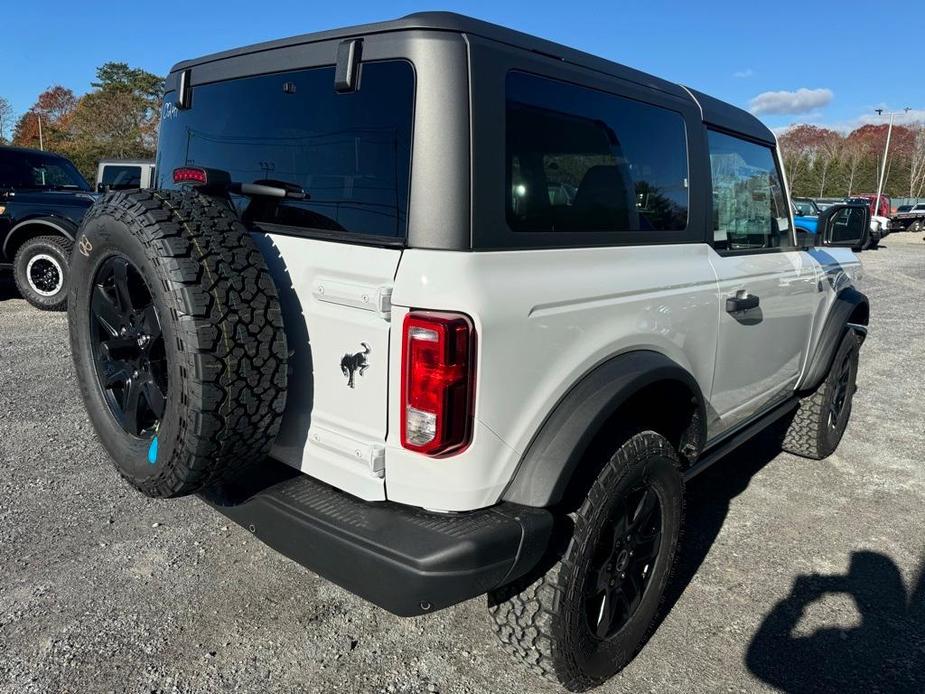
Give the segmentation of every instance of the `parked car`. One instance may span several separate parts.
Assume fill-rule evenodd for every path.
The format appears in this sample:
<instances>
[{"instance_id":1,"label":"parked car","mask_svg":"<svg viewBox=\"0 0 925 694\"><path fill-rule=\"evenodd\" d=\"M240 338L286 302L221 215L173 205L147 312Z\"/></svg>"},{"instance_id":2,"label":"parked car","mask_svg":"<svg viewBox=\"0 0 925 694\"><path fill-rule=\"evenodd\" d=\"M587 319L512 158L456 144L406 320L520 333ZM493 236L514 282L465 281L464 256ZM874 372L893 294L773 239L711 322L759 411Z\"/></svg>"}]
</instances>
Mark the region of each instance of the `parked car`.
<instances>
[{"instance_id":1,"label":"parked car","mask_svg":"<svg viewBox=\"0 0 925 694\"><path fill-rule=\"evenodd\" d=\"M876 194L858 194L848 198L847 203L859 203L868 205L871 213L871 231L869 248L877 248L879 242L891 232L891 219L892 211L890 199L887 195L881 195L878 203Z\"/></svg>"},{"instance_id":2,"label":"parked car","mask_svg":"<svg viewBox=\"0 0 925 694\"><path fill-rule=\"evenodd\" d=\"M820 211L813 200L809 198L793 198L792 203L794 214L794 222L797 234L798 243L802 246L809 246L815 243L813 240L817 230L817 222Z\"/></svg>"},{"instance_id":3,"label":"parked car","mask_svg":"<svg viewBox=\"0 0 925 694\"><path fill-rule=\"evenodd\" d=\"M108 193L89 212L79 236L69 303L71 350L89 418L123 478L145 495L167 498L197 493L264 542L329 579L400 616L422 615L484 594L501 645L539 674L576 691L600 684L629 663L655 628L682 534L685 481L770 425L781 425L786 450L818 460L834 452L850 418L859 354L868 322L868 299L853 285L861 267L852 250L869 230L866 205L833 206L819 217L818 246L810 253L798 247L774 134L751 114L699 92L560 45L459 15L427 12L388 22L290 38L178 63L167 77L157 159L159 189Z\"/></svg>"},{"instance_id":4,"label":"parked car","mask_svg":"<svg viewBox=\"0 0 925 694\"><path fill-rule=\"evenodd\" d=\"M101 193L111 190L122 190L146 188L152 187L154 180L154 161L123 159L104 159L99 162L97 171L96 190Z\"/></svg>"},{"instance_id":5,"label":"parked car","mask_svg":"<svg viewBox=\"0 0 925 694\"><path fill-rule=\"evenodd\" d=\"M795 210L799 215L804 216L817 217L821 210L813 198L793 197L793 205Z\"/></svg>"},{"instance_id":6,"label":"parked car","mask_svg":"<svg viewBox=\"0 0 925 694\"><path fill-rule=\"evenodd\" d=\"M919 203L914 205L903 205L898 208L896 214L892 216L893 227L900 230L916 232L921 231L925 228L925 203Z\"/></svg>"},{"instance_id":7,"label":"parked car","mask_svg":"<svg viewBox=\"0 0 925 694\"><path fill-rule=\"evenodd\" d=\"M77 229L86 211L95 202L91 187L71 162L63 156L39 150L1 146L0 151L0 269L12 270L15 283L21 295L32 305L43 310L63 310L66 305L71 251Z\"/></svg>"}]
</instances>

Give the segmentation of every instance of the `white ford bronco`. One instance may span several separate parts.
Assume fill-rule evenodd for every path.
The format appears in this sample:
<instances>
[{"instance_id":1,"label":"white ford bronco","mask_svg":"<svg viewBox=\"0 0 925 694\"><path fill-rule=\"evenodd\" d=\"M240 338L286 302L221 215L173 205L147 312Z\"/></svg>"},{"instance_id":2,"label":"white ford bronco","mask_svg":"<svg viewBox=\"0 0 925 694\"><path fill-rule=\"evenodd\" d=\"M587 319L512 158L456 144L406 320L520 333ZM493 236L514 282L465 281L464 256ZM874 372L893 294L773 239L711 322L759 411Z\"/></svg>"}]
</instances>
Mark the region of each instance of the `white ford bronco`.
<instances>
[{"instance_id":1,"label":"white ford bronco","mask_svg":"<svg viewBox=\"0 0 925 694\"><path fill-rule=\"evenodd\" d=\"M271 42L179 63L167 78L153 190L108 192L88 213L78 234L68 306L72 346L80 387L98 436L127 482L153 498L196 494L284 555L397 615L420 615L484 594L500 641L536 671L576 691L601 683L629 663L654 628L681 534L684 482L739 444L773 424L785 451L820 459L835 451L850 415L859 351L868 323L868 300L854 286L861 269L852 249L869 227L864 205L835 205L822 214L813 247L797 247L785 178L773 134L750 114L696 91L562 46L462 16L436 13Z\"/></svg>"}]
</instances>

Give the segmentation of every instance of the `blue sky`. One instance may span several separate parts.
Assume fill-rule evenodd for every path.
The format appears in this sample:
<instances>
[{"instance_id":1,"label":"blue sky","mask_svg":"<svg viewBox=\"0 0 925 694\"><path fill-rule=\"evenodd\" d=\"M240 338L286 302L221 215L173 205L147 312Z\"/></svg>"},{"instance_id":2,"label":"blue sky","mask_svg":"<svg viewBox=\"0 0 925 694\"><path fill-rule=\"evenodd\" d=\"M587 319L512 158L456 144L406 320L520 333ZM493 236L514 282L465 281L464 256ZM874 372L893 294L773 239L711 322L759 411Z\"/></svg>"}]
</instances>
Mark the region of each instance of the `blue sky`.
<instances>
[{"instance_id":1,"label":"blue sky","mask_svg":"<svg viewBox=\"0 0 925 694\"><path fill-rule=\"evenodd\" d=\"M925 23L925 1L840 0L705 2L538 0L451 2L433 6L416 2L326 2L277 0L216 2L157 0L151 2L15 2L4 9L3 70L0 93L11 101L17 114L29 108L40 91L58 82L80 94L88 89L97 66L107 61L122 61L162 75L180 59L265 40L357 23L387 19L423 9L454 10L545 37L699 89L755 112L771 127L780 128L796 121L848 128L864 122L879 122L872 109L913 107L916 118L925 119L925 57L921 33ZM920 47L907 54L914 36ZM880 48L871 48L872 29Z\"/></svg>"}]
</instances>

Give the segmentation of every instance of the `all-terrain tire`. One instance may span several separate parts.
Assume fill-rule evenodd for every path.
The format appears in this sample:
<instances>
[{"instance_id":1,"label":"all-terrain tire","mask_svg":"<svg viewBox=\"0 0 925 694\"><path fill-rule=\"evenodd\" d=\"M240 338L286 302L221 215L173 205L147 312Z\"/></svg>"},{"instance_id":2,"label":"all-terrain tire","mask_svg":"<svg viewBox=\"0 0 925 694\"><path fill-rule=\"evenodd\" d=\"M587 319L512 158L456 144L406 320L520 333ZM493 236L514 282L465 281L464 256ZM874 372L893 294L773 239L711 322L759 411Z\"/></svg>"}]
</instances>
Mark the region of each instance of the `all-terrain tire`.
<instances>
[{"instance_id":1,"label":"all-terrain tire","mask_svg":"<svg viewBox=\"0 0 925 694\"><path fill-rule=\"evenodd\" d=\"M278 432L286 401L287 347L276 287L252 238L226 203L194 192L152 190L112 192L100 199L88 212L79 231L73 260L69 310L70 340L80 388L94 428L122 476L138 490L151 497L180 496L235 479L243 470L264 460ZM129 434L114 414L94 354L95 314L90 309L106 262L129 263L144 284L162 330L166 387L162 416L152 435Z\"/></svg>"},{"instance_id":2,"label":"all-terrain tire","mask_svg":"<svg viewBox=\"0 0 925 694\"><path fill-rule=\"evenodd\" d=\"M21 296L29 303L40 310L55 311L62 311L66 309L70 271L69 266L74 242L64 237L48 235L29 239L19 248L14 258L13 271L14 281Z\"/></svg>"},{"instance_id":3,"label":"all-terrain tire","mask_svg":"<svg viewBox=\"0 0 925 694\"><path fill-rule=\"evenodd\" d=\"M655 627L666 587L672 574L682 527L684 504L683 484L676 452L664 437L652 431L644 431L629 438L615 452L594 482L584 502L571 517L574 523L573 534L563 555L544 575L529 577L489 593L488 604L493 628L503 647L535 673L574 691L582 691L601 684L625 667L645 644ZM631 491L642 480L656 491L663 510L661 543L638 607L622 628L604 641L593 633L587 615L587 580L592 580L592 564L608 541L608 521L631 498Z\"/></svg>"},{"instance_id":4,"label":"all-terrain tire","mask_svg":"<svg viewBox=\"0 0 925 694\"><path fill-rule=\"evenodd\" d=\"M802 398L784 435L782 447L787 452L804 457L817 460L827 457L835 451L843 435L850 417L853 398L855 391L859 352L859 342L853 331L847 330L837 350L825 380L811 393ZM837 401L843 397L842 403Z\"/></svg>"}]
</instances>

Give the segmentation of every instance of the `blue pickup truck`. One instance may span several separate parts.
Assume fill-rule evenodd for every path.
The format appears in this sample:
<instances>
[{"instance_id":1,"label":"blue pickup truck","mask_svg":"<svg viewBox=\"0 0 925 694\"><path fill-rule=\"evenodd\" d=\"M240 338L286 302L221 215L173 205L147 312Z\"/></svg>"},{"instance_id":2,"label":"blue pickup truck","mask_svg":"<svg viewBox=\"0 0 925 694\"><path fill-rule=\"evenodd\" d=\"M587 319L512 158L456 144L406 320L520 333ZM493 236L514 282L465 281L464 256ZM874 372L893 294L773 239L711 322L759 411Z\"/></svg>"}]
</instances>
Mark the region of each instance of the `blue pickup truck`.
<instances>
[{"instance_id":1,"label":"blue pickup truck","mask_svg":"<svg viewBox=\"0 0 925 694\"><path fill-rule=\"evenodd\" d=\"M794 212L794 224L796 228L798 240L802 242L801 236L805 236L809 234L816 235L818 217L820 210L813 199L809 198L793 198L792 201Z\"/></svg>"}]
</instances>

